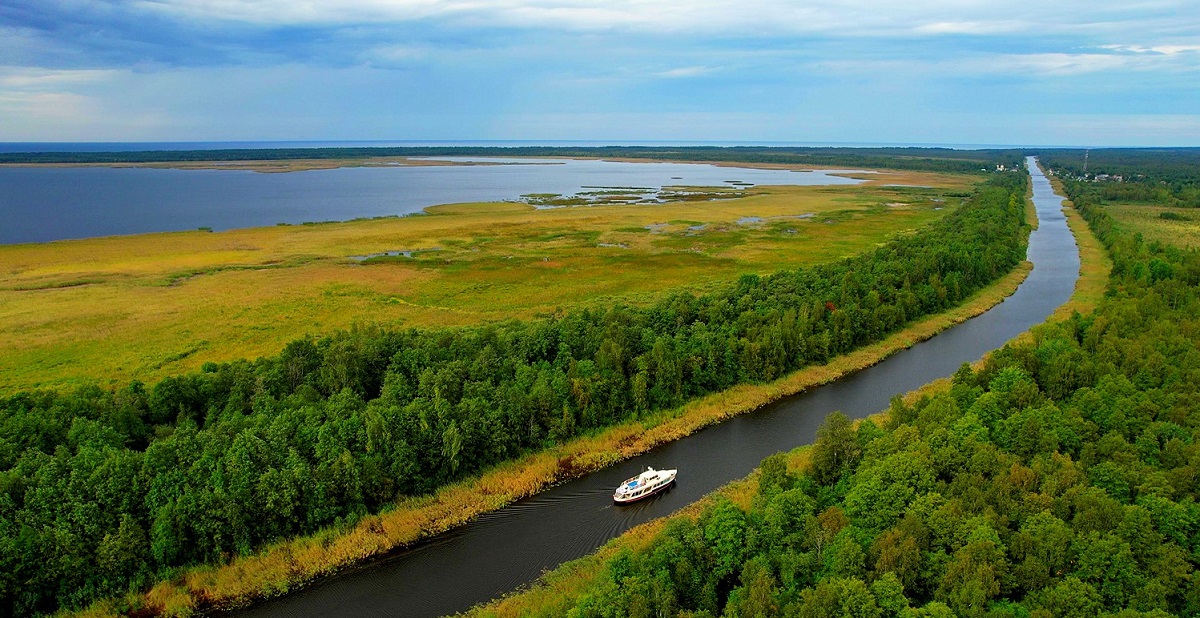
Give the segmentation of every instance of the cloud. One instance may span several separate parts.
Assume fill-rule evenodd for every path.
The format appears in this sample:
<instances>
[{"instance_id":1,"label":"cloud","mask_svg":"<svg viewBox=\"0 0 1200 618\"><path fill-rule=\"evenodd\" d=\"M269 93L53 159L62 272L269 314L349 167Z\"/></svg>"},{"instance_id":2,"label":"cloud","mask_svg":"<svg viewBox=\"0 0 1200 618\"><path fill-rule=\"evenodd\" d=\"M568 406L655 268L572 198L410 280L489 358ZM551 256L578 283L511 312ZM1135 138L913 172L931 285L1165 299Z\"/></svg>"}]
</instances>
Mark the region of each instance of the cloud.
<instances>
[{"instance_id":1,"label":"cloud","mask_svg":"<svg viewBox=\"0 0 1200 618\"><path fill-rule=\"evenodd\" d=\"M692 66L688 67L680 67L658 72L655 76L672 79L679 78L689 78L702 76L714 72L713 68L705 66Z\"/></svg>"},{"instance_id":2,"label":"cloud","mask_svg":"<svg viewBox=\"0 0 1200 618\"><path fill-rule=\"evenodd\" d=\"M105 99L68 92L26 92L0 91L0 117L19 119L19 121L0 130L0 140L11 141L84 141L88 140L107 141L151 140L170 125L162 115L138 111L132 114L125 110L111 109Z\"/></svg>"},{"instance_id":3,"label":"cloud","mask_svg":"<svg viewBox=\"0 0 1200 618\"><path fill-rule=\"evenodd\" d=\"M1007 71L1029 72L1046 75L1065 75L1091 73L1133 68L1136 63L1131 63L1129 58L1110 54L1097 54L1046 53L1042 54L1030 54L1001 56L995 61L1008 64L1003 68Z\"/></svg>"},{"instance_id":4,"label":"cloud","mask_svg":"<svg viewBox=\"0 0 1200 618\"><path fill-rule=\"evenodd\" d=\"M1194 53L1200 52L1200 45L1162 45L1152 46L1130 45L1102 45L1098 48L1121 52L1127 52L1137 54L1155 54L1171 56L1179 54Z\"/></svg>"},{"instance_id":5,"label":"cloud","mask_svg":"<svg viewBox=\"0 0 1200 618\"><path fill-rule=\"evenodd\" d=\"M908 58L822 61L817 66L822 70L847 75L888 75L948 79L977 79L1002 76L1024 79L1033 79L1119 72L1126 74L1166 74L1200 71L1200 55L1194 58L1177 57L1173 54L1155 53L1151 54L1119 53L1107 51L1101 52L990 53L976 53L950 58Z\"/></svg>"},{"instance_id":6,"label":"cloud","mask_svg":"<svg viewBox=\"0 0 1200 618\"><path fill-rule=\"evenodd\" d=\"M60 89L112 79L120 71L109 69L77 69L59 70L25 67L0 67L0 91L44 91L50 89Z\"/></svg>"},{"instance_id":7,"label":"cloud","mask_svg":"<svg viewBox=\"0 0 1200 618\"><path fill-rule=\"evenodd\" d=\"M702 33L745 37L814 34L837 36L875 36L1032 34L1125 31L1135 21L1145 35L1179 28L1177 16L1192 13L1187 0L1163 0L1153 3L1124 3L1069 0L1022 7L978 0L955 1L915 0L900 3L889 0L810 0L801 4L788 0L745 0L735 3L720 0L149 0L137 0L127 5L136 10L169 16L175 19L256 24L266 27L302 26L306 27L441 21L476 27L549 28L591 32Z\"/></svg>"},{"instance_id":8,"label":"cloud","mask_svg":"<svg viewBox=\"0 0 1200 618\"><path fill-rule=\"evenodd\" d=\"M0 0L0 60L0 97L4 102L0 138L79 135L108 139L181 139L522 138L723 139L818 138L847 141L937 141L934 128L956 112L964 116L944 140L995 141L993 137L969 138L979 113L995 107L1037 115L1068 112L1146 114L1189 112L1200 97L1200 6L1192 0L1062 0L1017 7L987 0L805 0L352 0Z\"/></svg>"},{"instance_id":9,"label":"cloud","mask_svg":"<svg viewBox=\"0 0 1200 618\"><path fill-rule=\"evenodd\" d=\"M91 101L86 97L77 94L57 92L10 92L0 92L0 110L9 117L20 117L37 121L70 122L77 122L91 106Z\"/></svg>"},{"instance_id":10,"label":"cloud","mask_svg":"<svg viewBox=\"0 0 1200 618\"><path fill-rule=\"evenodd\" d=\"M1029 25L1024 22L1007 19L987 22L983 21L953 22L939 22L917 25L912 31L919 34L944 35L956 34L979 35L992 35L1025 32Z\"/></svg>"}]
</instances>

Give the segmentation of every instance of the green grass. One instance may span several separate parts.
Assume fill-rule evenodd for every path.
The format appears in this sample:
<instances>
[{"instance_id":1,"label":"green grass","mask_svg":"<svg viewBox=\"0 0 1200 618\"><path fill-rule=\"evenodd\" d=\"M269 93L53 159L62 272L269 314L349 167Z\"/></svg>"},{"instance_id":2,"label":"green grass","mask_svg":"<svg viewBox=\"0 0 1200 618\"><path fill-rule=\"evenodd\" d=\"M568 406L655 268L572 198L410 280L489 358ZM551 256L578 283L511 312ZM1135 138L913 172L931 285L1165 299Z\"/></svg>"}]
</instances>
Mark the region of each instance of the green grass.
<instances>
[{"instance_id":1,"label":"green grass","mask_svg":"<svg viewBox=\"0 0 1200 618\"><path fill-rule=\"evenodd\" d=\"M1178 208L1140 204L1117 204L1104 207L1108 212L1123 225L1132 230L1141 233L1146 240L1188 248L1200 248L1200 213L1196 209Z\"/></svg>"}]
</instances>

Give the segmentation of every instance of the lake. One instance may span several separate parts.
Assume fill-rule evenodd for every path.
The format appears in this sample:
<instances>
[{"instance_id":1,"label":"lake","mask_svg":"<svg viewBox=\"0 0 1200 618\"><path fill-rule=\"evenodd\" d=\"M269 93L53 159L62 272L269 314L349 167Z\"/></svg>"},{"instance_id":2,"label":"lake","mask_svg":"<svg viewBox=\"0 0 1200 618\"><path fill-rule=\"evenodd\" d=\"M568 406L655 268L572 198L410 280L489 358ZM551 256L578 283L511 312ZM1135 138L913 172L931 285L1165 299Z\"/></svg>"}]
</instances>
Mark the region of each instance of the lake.
<instances>
[{"instance_id":1,"label":"lake","mask_svg":"<svg viewBox=\"0 0 1200 618\"><path fill-rule=\"evenodd\" d=\"M597 160L459 159L446 160L491 162L497 165L470 165L353 167L282 173L263 173L244 170L187 170L148 168L70 167L0 167L0 244L39 242L75 238L208 228L223 229L414 214L429 206L450 203L514 200L531 193L571 194L602 187L731 186L738 182L761 185L849 185L860 181L832 175L832 171L799 171L720 167L712 165L657 162L634 163Z\"/></svg>"}]
</instances>

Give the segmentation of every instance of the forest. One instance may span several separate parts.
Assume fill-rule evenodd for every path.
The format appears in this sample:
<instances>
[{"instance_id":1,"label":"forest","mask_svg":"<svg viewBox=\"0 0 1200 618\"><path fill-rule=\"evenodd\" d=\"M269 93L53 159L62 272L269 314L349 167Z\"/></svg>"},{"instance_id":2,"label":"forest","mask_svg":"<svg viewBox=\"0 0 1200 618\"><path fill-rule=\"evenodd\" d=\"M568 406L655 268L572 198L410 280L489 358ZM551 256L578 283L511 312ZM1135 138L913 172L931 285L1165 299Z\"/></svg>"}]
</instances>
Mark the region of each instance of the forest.
<instances>
[{"instance_id":1,"label":"forest","mask_svg":"<svg viewBox=\"0 0 1200 618\"><path fill-rule=\"evenodd\" d=\"M1067 194L1112 256L1113 268L1105 298L1094 312L1035 328L1030 338L997 350L977 369L964 364L947 388L908 404L897 397L883 422L854 425L840 413L827 417L802 469L789 472L784 454L766 459L760 467L757 490L747 510L721 498L695 518L675 517L645 551L622 550L583 594L552 610L572 616L706 616L1079 618L1100 616L1126 618L1200 615L1200 506L1197 501L1200 441L1200 252L1149 241L1122 228L1105 210L1105 188L1089 181L1066 181ZM546 614L545 609L527 608L527 615Z\"/></svg>"},{"instance_id":2,"label":"forest","mask_svg":"<svg viewBox=\"0 0 1200 618\"><path fill-rule=\"evenodd\" d=\"M1200 207L1200 175L1196 171L1200 166L1200 148L1172 148L1168 149L1122 149L1056 150L1041 154L1043 163L1068 178L1087 179L1108 176L1106 180L1095 180L1095 185L1085 191L1094 199L1196 208ZM1085 189L1076 186L1077 193Z\"/></svg>"},{"instance_id":3,"label":"forest","mask_svg":"<svg viewBox=\"0 0 1200 618\"><path fill-rule=\"evenodd\" d=\"M94 600L147 586L187 565L222 562L278 539L355 521L392 503L398 496L422 494L494 464L574 436L738 384L764 382L871 342L922 316L945 310L1010 271L1023 259L1028 229L1023 217L1028 177L1017 171L990 175L957 210L916 233L900 236L866 254L829 264L766 276L746 275L703 297L680 292L650 306L571 310L546 319L450 329L400 330L371 325L292 342L278 356L203 366L202 371L110 390L93 385L72 392L38 391L12 393L0 401L0 613L26 615L83 607Z\"/></svg>"},{"instance_id":4,"label":"forest","mask_svg":"<svg viewBox=\"0 0 1200 618\"><path fill-rule=\"evenodd\" d=\"M947 148L894 147L890 148L786 147L746 147L682 146L659 147L636 146L578 147L522 146L510 147L422 147L370 147L180 150L112 152L48 152L0 153L0 164L125 163L323 159L358 159L374 157L555 157L628 158L698 162L725 162L803 165L823 165L971 173L993 168L998 164L1019 169L1023 155L1019 150L959 150Z\"/></svg>"}]
</instances>

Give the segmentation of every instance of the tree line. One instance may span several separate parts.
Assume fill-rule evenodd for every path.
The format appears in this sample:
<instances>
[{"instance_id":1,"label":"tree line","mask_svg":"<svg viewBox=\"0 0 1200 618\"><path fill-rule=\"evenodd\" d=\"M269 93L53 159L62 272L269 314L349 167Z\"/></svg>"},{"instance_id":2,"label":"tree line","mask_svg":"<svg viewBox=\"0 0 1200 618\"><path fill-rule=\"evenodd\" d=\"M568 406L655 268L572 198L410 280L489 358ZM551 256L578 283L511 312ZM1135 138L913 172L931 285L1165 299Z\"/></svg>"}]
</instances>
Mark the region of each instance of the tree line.
<instances>
[{"instance_id":1,"label":"tree line","mask_svg":"<svg viewBox=\"0 0 1200 618\"><path fill-rule=\"evenodd\" d=\"M879 339L918 318L947 309L1014 268L1024 256L1028 227L1023 219L1027 175L995 174L945 218L856 258L768 276L746 275L707 296L678 293L645 307L581 308L545 319L452 329L400 330L371 325L291 342L278 356L206 365L198 372L112 389L90 386L72 392L28 391L0 400L0 612L23 615L52 612L148 585L186 565L223 562L278 539L355 521L403 496L423 494L501 461L741 383L765 382Z\"/></svg>"},{"instance_id":2,"label":"tree line","mask_svg":"<svg viewBox=\"0 0 1200 618\"><path fill-rule=\"evenodd\" d=\"M1022 155L1018 150L959 150L944 148L747 147L683 146L656 147L638 146L576 147L526 146L499 147L422 147L352 147L174 150L108 152L46 152L0 153L0 163L145 163L314 159L357 159L373 157L554 157L629 158L699 162L724 162L820 165L974 173L1002 164L1010 168L1019 168Z\"/></svg>"},{"instance_id":3,"label":"tree line","mask_svg":"<svg viewBox=\"0 0 1200 618\"><path fill-rule=\"evenodd\" d=\"M1098 175L1120 176L1120 181L1110 180L1097 182L1094 187L1076 186L1074 191L1088 194L1091 198L1105 202L1151 203L1160 205L1196 208L1200 207L1200 175L1196 171L1200 166L1200 148L1167 148L1163 149L1126 149L1054 150L1040 154L1042 163L1059 174L1071 178L1094 178Z\"/></svg>"},{"instance_id":4,"label":"tree line","mask_svg":"<svg viewBox=\"0 0 1200 618\"><path fill-rule=\"evenodd\" d=\"M1159 618L1200 615L1200 485L1200 252L1150 242L1122 229L1103 209L1103 194L1090 182L1067 182L1068 194L1110 253L1114 264L1106 296L1094 313L1038 327L1029 341L1003 347L977 371L964 364L947 392L923 397L910 406L896 398L882 427L866 420L856 428L840 413L825 419L804 469L790 473L782 454L763 461L757 491L748 510L722 499L694 519L674 520L646 551L619 553L585 595L564 601L571 616L770 616L884 618L949 617L970 618Z\"/></svg>"}]
</instances>

